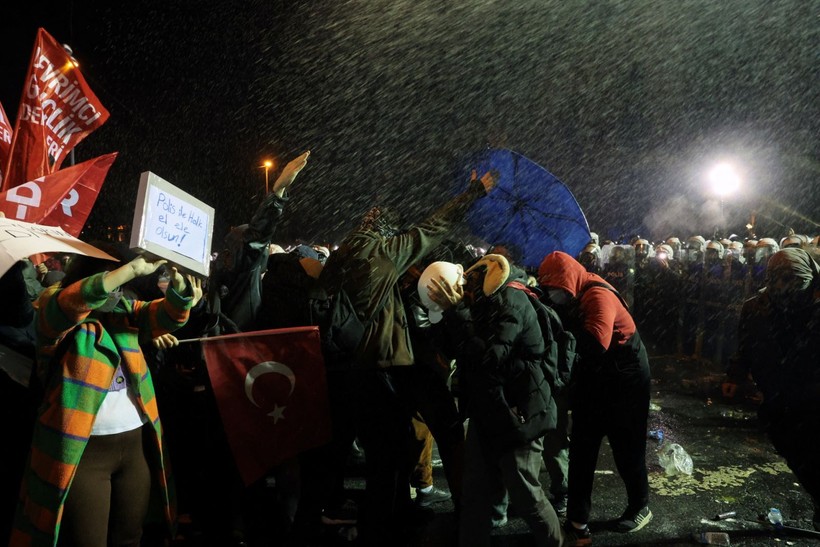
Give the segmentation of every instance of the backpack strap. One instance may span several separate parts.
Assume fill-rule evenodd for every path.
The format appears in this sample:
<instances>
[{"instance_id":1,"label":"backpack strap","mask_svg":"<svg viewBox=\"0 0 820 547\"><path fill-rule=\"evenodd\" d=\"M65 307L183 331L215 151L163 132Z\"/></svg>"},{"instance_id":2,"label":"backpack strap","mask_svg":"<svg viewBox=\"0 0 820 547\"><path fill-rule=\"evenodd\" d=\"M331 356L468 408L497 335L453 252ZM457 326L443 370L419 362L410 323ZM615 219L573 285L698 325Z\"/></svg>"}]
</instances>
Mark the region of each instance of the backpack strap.
<instances>
[{"instance_id":1,"label":"backpack strap","mask_svg":"<svg viewBox=\"0 0 820 547\"><path fill-rule=\"evenodd\" d=\"M625 309L629 310L629 306L624 299L616 289L609 284L604 282L596 281L591 281L583 286L581 290L576 296L576 299L580 301L584 293L591 288L598 287L606 289L615 294Z\"/></svg>"},{"instance_id":2,"label":"backpack strap","mask_svg":"<svg viewBox=\"0 0 820 547\"><path fill-rule=\"evenodd\" d=\"M518 281L511 281L506 284L506 286L521 290L527 294L531 298L536 300L540 300L537 294L524 284Z\"/></svg>"}]
</instances>

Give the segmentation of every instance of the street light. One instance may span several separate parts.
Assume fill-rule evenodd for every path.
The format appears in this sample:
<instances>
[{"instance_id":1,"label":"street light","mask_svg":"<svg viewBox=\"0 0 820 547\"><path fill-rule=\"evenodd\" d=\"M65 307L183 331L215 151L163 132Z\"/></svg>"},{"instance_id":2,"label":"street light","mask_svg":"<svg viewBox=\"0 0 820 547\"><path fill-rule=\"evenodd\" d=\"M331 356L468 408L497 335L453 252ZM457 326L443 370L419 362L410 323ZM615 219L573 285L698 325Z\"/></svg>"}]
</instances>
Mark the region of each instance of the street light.
<instances>
[{"instance_id":1,"label":"street light","mask_svg":"<svg viewBox=\"0 0 820 547\"><path fill-rule=\"evenodd\" d=\"M740 178L735 169L731 164L724 162L716 165L709 171L708 178L712 187L712 191L719 197L720 203L720 208L721 222L725 224L724 213L724 201L726 197L735 193L740 188Z\"/></svg>"},{"instance_id":2,"label":"street light","mask_svg":"<svg viewBox=\"0 0 820 547\"><path fill-rule=\"evenodd\" d=\"M265 183L266 195L269 191L269 172L273 165L273 160L264 160L263 165L259 167L266 169L265 170Z\"/></svg>"}]
</instances>

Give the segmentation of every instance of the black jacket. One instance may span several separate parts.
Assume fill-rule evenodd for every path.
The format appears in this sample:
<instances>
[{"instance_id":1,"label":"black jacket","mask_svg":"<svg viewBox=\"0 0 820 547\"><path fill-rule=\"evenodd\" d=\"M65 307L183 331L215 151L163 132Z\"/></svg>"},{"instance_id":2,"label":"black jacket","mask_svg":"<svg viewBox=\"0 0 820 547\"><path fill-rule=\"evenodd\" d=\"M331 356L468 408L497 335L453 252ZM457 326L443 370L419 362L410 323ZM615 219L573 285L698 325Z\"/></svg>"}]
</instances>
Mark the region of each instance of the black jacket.
<instances>
[{"instance_id":1,"label":"black jacket","mask_svg":"<svg viewBox=\"0 0 820 547\"><path fill-rule=\"evenodd\" d=\"M249 224L234 228L227 236L211 277L209 299L213 312L223 314L234 324L222 325L222 330L230 332L237 329L244 331L253 329L255 319L261 304L261 278L266 269L270 245L287 200L270 193L264 199L255 213Z\"/></svg>"},{"instance_id":2,"label":"black jacket","mask_svg":"<svg viewBox=\"0 0 820 547\"><path fill-rule=\"evenodd\" d=\"M540 361L545 347L535 311L525 291L504 286L490 297L481 297L468 308L463 303L445 312L443 323L453 344L451 351L457 360L462 398L459 405L477 427L484 447L493 451L527 443L543 435L546 431L555 427L557 414L554 400Z\"/></svg>"}]
</instances>

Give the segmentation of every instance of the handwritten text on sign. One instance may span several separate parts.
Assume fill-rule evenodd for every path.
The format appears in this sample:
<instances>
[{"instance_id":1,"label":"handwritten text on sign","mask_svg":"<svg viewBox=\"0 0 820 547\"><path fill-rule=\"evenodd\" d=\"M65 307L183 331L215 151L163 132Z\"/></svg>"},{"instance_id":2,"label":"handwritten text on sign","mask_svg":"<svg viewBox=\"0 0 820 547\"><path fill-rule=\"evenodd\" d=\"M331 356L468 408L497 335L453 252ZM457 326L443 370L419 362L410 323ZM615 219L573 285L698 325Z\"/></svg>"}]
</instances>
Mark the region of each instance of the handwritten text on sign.
<instances>
[{"instance_id":1,"label":"handwritten text on sign","mask_svg":"<svg viewBox=\"0 0 820 547\"><path fill-rule=\"evenodd\" d=\"M155 186L149 186L148 207L148 216L151 220L144 235L146 240L176 251L183 255L199 262L204 261L209 234L208 224L209 220L208 215L200 209Z\"/></svg>"}]
</instances>

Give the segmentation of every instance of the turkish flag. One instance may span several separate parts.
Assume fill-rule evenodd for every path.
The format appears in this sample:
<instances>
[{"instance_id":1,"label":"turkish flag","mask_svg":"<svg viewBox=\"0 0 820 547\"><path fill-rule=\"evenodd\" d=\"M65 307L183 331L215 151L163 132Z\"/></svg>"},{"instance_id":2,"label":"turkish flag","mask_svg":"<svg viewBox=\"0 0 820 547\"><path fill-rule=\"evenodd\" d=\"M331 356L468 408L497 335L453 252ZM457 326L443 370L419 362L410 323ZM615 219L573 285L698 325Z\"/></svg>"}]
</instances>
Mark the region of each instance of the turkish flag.
<instances>
[{"instance_id":1,"label":"turkish flag","mask_svg":"<svg viewBox=\"0 0 820 547\"><path fill-rule=\"evenodd\" d=\"M3 179L2 190L6 190L58 170L70 150L108 119L109 113L89 87L73 59L61 45L41 27L37 35L19 107Z\"/></svg>"},{"instance_id":2,"label":"turkish flag","mask_svg":"<svg viewBox=\"0 0 820 547\"><path fill-rule=\"evenodd\" d=\"M246 485L256 481L273 467L305 450L327 443L332 435L324 363L321 352L318 327L298 327L245 333L202 339L206 364L219 410L237 466Z\"/></svg>"},{"instance_id":3,"label":"turkish flag","mask_svg":"<svg viewBox=\"0 0 820 547\"><path fill-rule=\"evenodd\" d=\"M0 186L4 178L3 174L8 160L12 137L12 128L7 116L1 104L0 105Z\"/></svg>"},{"instance_id":4,"label":"turkish flag","mask_svg":"<svg viewBox=\"0 0 820 547\"><path fill-rule=\"evenodd\" d=\"M0 194L0 211L4 212L6 217L30 223L61 227L74 237L78 237L93 206L110 167L118 154L114 152L53 173L22 184Z\"/></svg>"}]
</instances>

